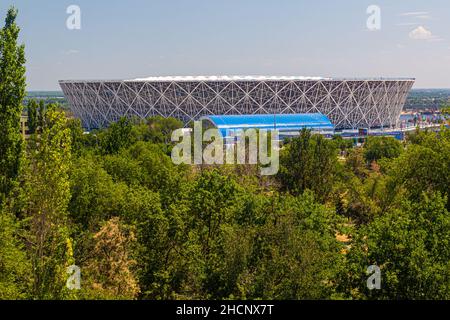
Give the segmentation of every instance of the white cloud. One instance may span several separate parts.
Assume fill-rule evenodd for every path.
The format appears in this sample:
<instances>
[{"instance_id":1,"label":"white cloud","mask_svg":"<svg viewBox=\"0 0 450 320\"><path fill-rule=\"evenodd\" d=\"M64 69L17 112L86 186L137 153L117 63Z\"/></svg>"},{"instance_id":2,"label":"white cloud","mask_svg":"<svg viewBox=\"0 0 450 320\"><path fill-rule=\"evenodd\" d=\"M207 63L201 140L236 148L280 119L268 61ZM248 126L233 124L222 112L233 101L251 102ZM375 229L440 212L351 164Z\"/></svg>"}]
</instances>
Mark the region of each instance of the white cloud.
<instances>
[{"instance_id":1,"label":"white cloud","mask_svg":"<svg viewBox=\"0 0 450 320\"><path fill-rule=\"evenodd\" d=\"M78 54L79 52L79 50L74 49L71 49L67 50L63 51L63 52L65 55L69 55Z\"/></svg>"},{"instance_id":2,"label":"white cloud","mask_svg":"<svg viewBox=\"0 0 450 320\"><path fill-rule=\"evenodd\" d=\"M432 18L430 15L419 15L417 16L416 17L416 18L426 20L428 20Z\"/></svg>"},{"instance_id":3,"label":"white cloud","mask_svg":"<svg viewBox=\"0 0 450 320\"><path fill-rule=\"evenodd\" d=\"M418 27L410 32L409 35L410 38L416 40L429 40L434 38L434 37L431 31L427 30L425 27L421 26Z\"/></svg>"},{"instance_id":4,"label":"white cloud","mask_svg":"<svg viewBox=\"0 0 450 320\"><path fill-rule=\"evenodd\" d=\"M406 22L404 23L398 23L395 25L400 26L416 26L421 24L417 23Z\"/></svg>"},{"instance_id":5,"label":"white cloud","mask_svg":"<svg viewBox=\"0 0 450 320\"><path fill-rule=\"evenodd\" d=\"M429 30L422 26L420 26L413 30L409 33L409 37L414 40L426 40L430 42L439 42L444 40L443 38L437 35L435 35Z\"/></svg>"},{"instance_id":6,"label":"white cloud","mask_svg":"<svg viewBox=\"0 0 450 320\"><path fill-rule=\"evenodd\" d=\"M399 15L401 16L429 16L429 12L406 12L401 14Z\"/></svg>"},{"instance_id":7,"label":"white cloud","mask_svg":"<svg viewBox=\"0 0 450 320\"><path fill-rule=\"evenodd\" d=\"M415 12L406 12L398 15L403 17L407 17L416 21L421 20L429 20L433 19L430 13L428 12L422 11L419 11ZM409 21L405 21L397 23L397 26L414 26L416 25L420 27L421 23ZM424 30L419 30L419 32L420 32Z\"/></svg>"}]
</instances>

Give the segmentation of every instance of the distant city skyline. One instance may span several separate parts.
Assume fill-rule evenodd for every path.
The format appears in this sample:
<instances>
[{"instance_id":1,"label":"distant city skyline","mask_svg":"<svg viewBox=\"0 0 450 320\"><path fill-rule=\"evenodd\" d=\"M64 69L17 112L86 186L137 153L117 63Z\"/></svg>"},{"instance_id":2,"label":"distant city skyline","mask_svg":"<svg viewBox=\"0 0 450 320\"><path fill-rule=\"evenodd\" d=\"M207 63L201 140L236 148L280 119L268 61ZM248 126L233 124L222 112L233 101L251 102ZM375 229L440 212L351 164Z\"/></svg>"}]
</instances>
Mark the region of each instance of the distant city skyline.
<instances>
[{"instance_id":1,"label":"distant city skyline","mask_svg":"<svg viewBox=\"0 0 450 320\"><path fill-rule=\"evenodd\" d=\"M59 90L58 80L82 79L131 79L157 76L246 75L332 77L416 77L416 88L450 88L450 3L446 0L382 0L316 1L286 0L282 1L250 0L243 1L235 0L210 1L206 0L130 0L126 1L48 0L33 1L25 0L3 0L0 4L0 14L2 21L9 6L14 4L19 10L18 22L21 28L21 40L26 46L28 91ZM65 24L70 15L66 11L71 4L81 8L81 30L69 30ZM375 6L380 9L379 30L370 31L366 22L374 16L366 9Z\"/></svg>"}]
</instances>

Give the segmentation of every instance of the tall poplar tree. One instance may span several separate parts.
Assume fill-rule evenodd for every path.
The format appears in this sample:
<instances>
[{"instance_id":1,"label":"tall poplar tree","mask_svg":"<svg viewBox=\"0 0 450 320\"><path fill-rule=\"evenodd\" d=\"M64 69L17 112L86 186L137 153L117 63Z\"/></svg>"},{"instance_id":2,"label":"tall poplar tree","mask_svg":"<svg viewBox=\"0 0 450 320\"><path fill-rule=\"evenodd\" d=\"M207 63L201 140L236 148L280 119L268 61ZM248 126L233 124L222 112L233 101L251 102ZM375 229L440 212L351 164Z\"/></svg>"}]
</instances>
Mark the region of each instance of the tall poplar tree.
<instances>
[{"instance_id":1,"label":"tall poplar tree","mask_svg":"<svg viewBox=\"0 0 450 320\"><path fill-rule=\"evenodd\" d=\"M22 110L22 101L25 95L25 64L24 47L16 45L19 31L15 21L18 11L11 7L7 14L4 27L0 29L0 299L13 299L26 298L31 278L31 266L27 258L23 244L17 237L17 227L15 217L11 210L8 206L3 206L5 198L10 194L19 171L21 159L21 150L20 117Z\"/></svg>"},{"instance_id":2,"label":"tall poplar tree","mask_svg":"<svg viewBox=\"0 0 450 320\"><path fill-rule=\"evenodd\" d=\"M5 198L10 192L13 186L15 180L19 172L22 147L22 139L20 131L20 118L22 111L22 102L25 96L26 83L25 78L25 58L24 45L18 45L18 38L20 30L16 23L17 11L13 6L8 11L5 21L5 25L0 31L0 204L2 204Z\"/></svg>"},{"instance_id":3,"label":"tall poplar tree","mask_svg":"<svg viewBox=\"0 0 450 320\"><path fill-rule=\"evenodd\" d=\"M70 198L69 172L71 164L71 133L67 126L67 120L64 113L56 110L56 106L50 106L45 114L44 125L34 144L30 144L30 152L26 162L24 160L23 178L24 184L23 189L27 204L25 210L28 217L28 233L26 237L33 267L33 297L37 299L61 299L70 297L64 284L67 279L66 268L73 263L72 241L69 234L67 211Z\"/></svg>"},{"instance_id":4,"label":"tall poplar tree","mask_svg":"<svg viewBox=\"0 0 450 320\"><path fill-rule=\"evenodd\" d=\"M28 127L30 134L34 134L36 132L38 125L38 104L35 100L31 100L27 107L28 115Z\"/></svg>"}]
</instances>

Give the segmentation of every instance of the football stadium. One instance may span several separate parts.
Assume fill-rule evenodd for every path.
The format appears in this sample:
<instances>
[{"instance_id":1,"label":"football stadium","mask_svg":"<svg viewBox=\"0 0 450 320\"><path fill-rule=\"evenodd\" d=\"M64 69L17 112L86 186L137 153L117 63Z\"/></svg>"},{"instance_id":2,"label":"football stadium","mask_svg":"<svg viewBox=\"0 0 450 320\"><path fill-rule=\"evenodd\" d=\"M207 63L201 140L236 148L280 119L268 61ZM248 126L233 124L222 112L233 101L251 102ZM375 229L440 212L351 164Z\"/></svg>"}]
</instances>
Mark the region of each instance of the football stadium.
<instances>
[{"instance_id":1,"label":"football stadium","mask_svg":"<svg viewBox=\"0 0 450 320\"><path fill-rule=\"evenodd\" d=\"M192 121L211 116L228 115L244 115L319 114L325 115L336 129L381 128L396 128L408 93L416 80L412 78L367 78L363 79L341 78L254 76L208 76L188 77L154 77L129 80L60 80L60 85L75 116L81 119L83 126L88 130L105 127L123 116L145 118L155 116L172 117L182 120L186 126Z\"/></svg>"}]
</instances>

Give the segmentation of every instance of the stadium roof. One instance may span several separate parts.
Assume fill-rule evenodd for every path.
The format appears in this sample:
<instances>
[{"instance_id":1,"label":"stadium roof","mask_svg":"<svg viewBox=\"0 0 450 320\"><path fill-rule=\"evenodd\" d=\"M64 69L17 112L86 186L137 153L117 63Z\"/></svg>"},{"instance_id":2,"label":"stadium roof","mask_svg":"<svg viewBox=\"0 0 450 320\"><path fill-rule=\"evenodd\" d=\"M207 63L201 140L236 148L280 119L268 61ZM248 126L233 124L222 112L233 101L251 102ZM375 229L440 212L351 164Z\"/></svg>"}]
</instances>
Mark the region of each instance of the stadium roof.
<instances>
[{"instance_id":1,"label":"stadium roof","mask_svg":"<svg viewBox=\"0 0 450 320\"><path fill-rule=\"evenodd\" d=\"M266 81L264 80L271 81L269 80L276 81L283 80L287 81L300 80L331 80L330 78L316 77L292 76L244 76L236 75L234 76L220 75L218 76L159 76L143 78L139 78L131 80L125 80L128 81L178 81Z\"/></svg>"},{"instance_id":2,"label":"stadium roof","mask_svg":"<svg viewBox=\"0 0 450 320\"><path fill-rule=\"evenodd\" d=\"M332 130L335 128L328 118L328 117L320 113L310 113L306 114L264 114L242 115L218 115L201 117L201 120L206 120L212 123L221 133L223 137L228 136L227 131L242 130L253 128L256 129L277 130L281 132L286 131L298 131L303 129L324 130Z\"/></svg>"},{"instance_id":3,"label":"stadium roof","mask_svg":"<svg viewBox=\"0 0 450 320\"><path fill-rule=\"evenodd\" d=\"M401 78L403 77L395 78L372 77L362 78L350 78L315 77L299 76L251 76L237 75L233 76L221 75L214 75L210 76L155 76L143 78L127 79L111 79L97 80L93 79L87 80L60 80L59 83L76 83L93 82L91 83L100 82L180 82L217 81L217 82L221 81L225 82L230 81L414 81L416 78Z\"/></svg>"},{"instance_id":4,"label":"stadium roof","mask_svg":"<svg viewBox=\"0 0 450 320\"><path fill-rule=\"evenodd\" d=\"M321 77L299 76L255 76L247 75L249 76L237 75L233 76L221 75L215 75L211 76L156 76L144 78L139 78L127 80L124 80L128 82L139 81L153 82L180 81L317 81L321 80L326 81L336 81L345 80L352 81L350 80L361 81L381 81L385 80L406 81L415 80L412 78L365 78L341 78Z\"/></svg>"}]
</instances>

